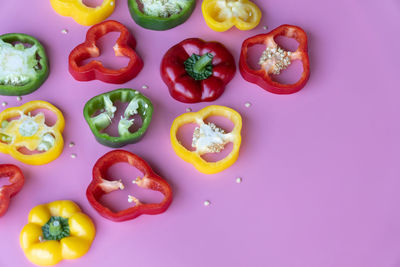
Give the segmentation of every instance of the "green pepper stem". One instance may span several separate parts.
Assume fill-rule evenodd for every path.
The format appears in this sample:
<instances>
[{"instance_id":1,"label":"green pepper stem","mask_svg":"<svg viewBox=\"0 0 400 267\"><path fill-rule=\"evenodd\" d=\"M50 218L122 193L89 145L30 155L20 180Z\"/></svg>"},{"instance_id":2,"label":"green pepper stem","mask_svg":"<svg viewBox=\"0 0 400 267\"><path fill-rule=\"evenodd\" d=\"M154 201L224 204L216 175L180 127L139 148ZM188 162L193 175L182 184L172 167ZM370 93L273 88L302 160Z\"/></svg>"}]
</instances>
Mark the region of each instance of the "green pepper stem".
<instances>
[{"instance_id":1,"label":"green pepper stem","mask_svg":"<svg viewBox=\"0 0 400 267\"><path fill-rule=\"evenodd\" d=\"M213 57L213 55L209 53L205 53L207 54L202 55L199 59L194 65L193 68L194 72L200 73L201 72L202 72L207 65L211 64Z\"/></svg>"},{"instance_id":2,"label":"green pepper stem","mask_svg":"<svg viewBox=\"0 0 400 267\"><path fill-rule=\"evenodd\" d=\"M43 236L45 240L61 240L62 238L70 236L70 232L69 227L68 218L65 218L57 216L51 216L48 222L43 226L42 225L42 230Z\"/></svg>"},{"instance_id":3,"label":"green pepper stem","mask_svg":"<svg viewBox=\"0 0 400 267\"><path fill-rule=\"evenodd\" d=\"M62 229L62 227L59 221L55 220L57 221L53 221L49 226L49 231L50 235L55 236L59 235L61 233Z\"/></svg>"}]
</instances>

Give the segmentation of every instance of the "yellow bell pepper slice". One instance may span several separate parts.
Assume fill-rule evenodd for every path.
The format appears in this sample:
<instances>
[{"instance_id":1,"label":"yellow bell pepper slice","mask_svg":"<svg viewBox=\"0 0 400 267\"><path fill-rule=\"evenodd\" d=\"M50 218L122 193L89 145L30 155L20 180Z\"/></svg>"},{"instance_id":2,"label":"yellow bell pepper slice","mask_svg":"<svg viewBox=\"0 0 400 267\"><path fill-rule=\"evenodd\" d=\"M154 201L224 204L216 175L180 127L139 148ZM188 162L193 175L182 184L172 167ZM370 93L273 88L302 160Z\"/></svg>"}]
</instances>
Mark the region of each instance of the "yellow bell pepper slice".
<instances>
[{"instance_id":1,"label":"yellow bell pepper slice","mask_svg":"<svg viewBox=\"0 0 400 267\"><path fill-rule=\"evenodd\" d=\"M24 252L28 260L37 265L42 266L54 265L64 259L76 259L86 254L90 247L95 236L95 228L91 219L81 211L78 205L69 200L60 200L46 204L38 205L31 210L28 217L28 223L23 228L20 234L20 245Z\"/></svg>"},{"instance_id":2,"label":"yellow bell pepper slice","mask_svg":"<svg viewBox=\"0 0 400 267\"><path fill-rule=\"evenodd\" d=\"M225 31L229 29L234 26L241 30L250 30L256 27L259 23L261 19L262 15L261 11L256 4L248 0L204 0L202 3L202 10L203 16L208 26L212 29L219 32Z\"/></svg>"},{"instance_id":3,"label":"yellow bell pepper slice","mask_svg":"<svg viewBox=\"0 0 400 267\"><path fill-rule=\"evenodd\" d=\"M171 144L176 154L184 160L194 165L195 168L199 171L206 174L212 174L220 172L231 166L238 158L241 141L241 137L242 119L239 113L232 109L224 106L212 105L207 107L206 107L197 112L193 112L182 114L173 121L170 131L170 136ZM177 138L177 133L180 127L194 122L200 126L195 129L192 146L196 147L196 151L189 151L183 146ZM204 123L204 120L212 116L222 116L232 121L235 126L231 132L227 133L213 124L208 124ZM215 162L208 162L201 157L203 154L220 152L228 142L233 142L233 148L229 155L223 159Z\"/></svg>"},{"instance_id":4,"label":"yellow bell pepper slice","mask_svg":"<svg viewBox=\"0 0 400 267\"><path fill-rule=\"evenodd\" d=\"M16 159L24 163L34 165L40 165L48 163L54 160L61 154L64 144L62 134L65 124L64 118L60 110L48 102L42 101L30 101L19 107L14 107L6 109L0 113L0 152L9 154ZM44 113L40 112L33 116L29 113L41 109L45 109L54 113L57 119L54 125L50 126L46 125ZM20 151L21 148L26 148L31 151L35 151L39 153L25 154Z\"/></svg>"},{"instance_id":5,"label":"yellow bell pepper slice","mask_svg":"<svg viewBox=\"0 0 400 267\"><path fill-rule=\"evenodd\" d=\"M62 16L71 17L78 23L85 26L88 26L96 24L104 20L112 14L114 10L115 6L115 0L104 0L101 5L93 8L87 6L83 4L82 0L50 0L51 5L56 12Z\"/></svg>"}]
</instances>

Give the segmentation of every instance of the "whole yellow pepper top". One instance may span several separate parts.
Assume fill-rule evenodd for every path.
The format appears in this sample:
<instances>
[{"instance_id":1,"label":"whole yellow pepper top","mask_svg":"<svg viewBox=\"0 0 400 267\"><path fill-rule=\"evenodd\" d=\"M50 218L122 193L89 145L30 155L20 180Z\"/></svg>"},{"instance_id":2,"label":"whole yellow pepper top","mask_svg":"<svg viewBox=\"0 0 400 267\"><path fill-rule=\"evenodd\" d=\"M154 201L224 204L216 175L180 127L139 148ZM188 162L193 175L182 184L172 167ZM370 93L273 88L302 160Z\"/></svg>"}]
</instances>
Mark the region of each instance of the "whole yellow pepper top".
<instances>
[{"instance_id":1,"label":"whole yellow pepper top","mask_svg":"<svg viewBox=\"0 0 400 267\"><path fill-rule=\"evenodd\" d=\"M28 224L25 225L20 234L20 244L27 258L33 263L40 266L47 266L54 265L64 259L75 259L80 257L87 253L95 236L95 228L93 223L89 217L82 212L77 204L69 200L60 200L46 204L38 205L31 210L28 217Z\"/></svg>"},{"instance_id":2,"label":"whole yellow pepper top","mask_svg":"<svg viewBox=\"0 0 400 267\"><path fill-rule=\"evenodd\" d=\"M248 0L204 0L202 3L202 10L203 16L208 26L212 29L220 32L225 31L229 29L234 26L241 30L249 30L255 28L259 23L261 19L262 14L260 10L257 5L252 2Z\"/></svg>"},{"instance_id":3,"label":"whole yellow pepper top","mask_svg":"<svg viewBox=\"0 0 400 267\"><path fill-rule=\"evenodd\" d=\"M71 17L78 23L85 26L90 26L98 23L104 20L112 14L114 10L115 6L115 0L104 0L100 6L94 7L89 7L83 4L82 0L49 0L54 10L59 14L63 16Z\"/></svg>"}]
</instances>

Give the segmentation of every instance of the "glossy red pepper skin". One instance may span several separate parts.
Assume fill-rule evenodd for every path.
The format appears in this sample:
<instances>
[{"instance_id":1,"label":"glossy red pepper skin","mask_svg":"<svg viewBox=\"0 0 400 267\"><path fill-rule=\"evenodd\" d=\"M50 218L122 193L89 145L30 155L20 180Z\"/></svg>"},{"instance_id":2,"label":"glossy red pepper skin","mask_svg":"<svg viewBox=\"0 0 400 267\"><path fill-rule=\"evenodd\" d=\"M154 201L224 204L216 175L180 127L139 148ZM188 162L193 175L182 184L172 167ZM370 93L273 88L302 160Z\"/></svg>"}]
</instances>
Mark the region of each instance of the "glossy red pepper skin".
<instances>
[{"instance_id":1,"label":"glossy red pepper skin","mask_svg":"<svg viewBox=\"0 0 400 267\"><path fill-rule=\"evenodd\" d=\"M167 210L172 201L172 190L169 184L165 180L155 173L147 163L137 155L124 150L113 150L102 156L96 163L93 168L93 179L89 186L88 186L86 194L89 202L96 211L103 217L116 222L119 222L133 219L143 214L157 214L162 213ZM109 208L102 205L99 200L103 195L115 190L117 189L107 190L103 185L105 180L109 182L106 178L107 171L114 163L125 162L135 167L144 174L143 181L141 185L137 183L139 186L160 192L164 195L164 199L159 203L140 203L130 208L117 212L112 212Z\"/></svg>"},{"instance_id":2,"label":"glossy red pepper skin","mask_svg":"<svg viewBox=\"0 0 400 267\"><path fill-rule=\"evenodd\" d=\"M309 79L310 74L310 70L308 52L308 45L307 36L303 29L299 27L291 25L282 25L266 34L260 34L247 39L243 42L240 56L239 67L241 74L245 80L258 85L269 92L277 94L291 94L297 92L303 88ZM284 84L274 81L269 72L263 69L255 70L248 65L248 48L258 44L265 45L268 47L276 46L274 38L278 36L284 36L290 38L294 38L299 44L299 45L296 51L292 53L291 60L301 60L303 67L303 71L299 80L293 84Z\"/></svg>"},{"instance_id":3,"label":"glossy red pepper skin","mask_svg":"<svg viewBox=\"0 0 400 267\"><path fill-rule=\"evenodd\" d=\"M19 192L23 186L25 181L24 176L21 170L17 166L9 164L0 164L0 178L8 177L10 184L4 186L0 188L0 217L4 215L8 208L11 198Z\"/></svg>"},{"instance_id":4,"label":"glossy red pepper skin","mask_svg":"<svg viewBox=\"0 0 400 267\"><path fill-rule=\"evenodd\" d=\"M187 103L208 102L213 101L220 97L224 91L226 86L232 79L236 71L236 67L234 59L232 55L221 43L215 42L206 42L197 38L191 38L182 41L168 50L164 56L160 67L161 77L168 87L171 96L175 99L181 102ZM184 62L193 54L203 55L210 52L214 57L212 58L213 72L211 76L203 80L195 80L185 70Z\"/></svg>"},{"instance_id":5,"label":"glossy red pepper skin","mask_svg":"<svg viewBox=\"0 0 400 267\"><path fill-rule=\"evenodd\" d=\"M116 84L124 83L134 78L141 70L143 66L143 61L135 51L136 41L134 37L124 25L116 21L110 20L95 25L90 28L87 33L85 42L79 45L72 50L69 56L69 71L74 78L79 81L88 81L96 79L104 82ZM80 65L83 61L89 58L94 58L100 56L100 50L96 45L97 40L110 32L120 32L120 35L114 47L115 55L128 57L130 60L127 66L117 70L105 68L101 62L97 60L93 60L85 65Z\"/></svg>"}]
</instances>

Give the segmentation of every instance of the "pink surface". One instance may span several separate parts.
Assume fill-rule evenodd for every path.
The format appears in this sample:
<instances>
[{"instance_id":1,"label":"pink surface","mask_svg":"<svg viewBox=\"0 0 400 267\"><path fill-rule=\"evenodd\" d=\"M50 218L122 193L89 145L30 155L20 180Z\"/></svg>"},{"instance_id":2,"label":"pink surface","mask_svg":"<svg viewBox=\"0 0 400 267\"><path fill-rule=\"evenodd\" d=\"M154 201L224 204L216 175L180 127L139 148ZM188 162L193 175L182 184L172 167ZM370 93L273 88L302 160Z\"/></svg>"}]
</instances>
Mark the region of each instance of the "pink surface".
<instances>
[{"instance_id":1,"label":"pink surface","mask_svg":"<svg viewBox=\"0 0 400 267\"><path fill-rule=\"evenodd\" d=\"M341 0L337 1L295 0L270 1L254 0L263 9L263 20L255 30L244 32L235 29L218 34L207 27L202 17L199 2L190 20L171 31L157 32L142 29L129 17L126 0L118 1L116 9L110 18L120 21L129 27L138 41L137 50L144 60L145 66L137 78L121 86L94 81L77 83L67 72L67 57L72 48L83 41L88 27L78 25L72 19L59 16L52 10L49 1L1 1L0 33L21 32L36 36L46 47L51 66L50 77L39 90L17 102L15 97L0 96L0 101L7 101L9 107L37 99L49 101L61 109L66 119L65 143L75 142L77 146L70 148L66 145L62 154L56 161L44 166L27 166L4 154L0 154L0 162L18 164L26 175L26 185L14 199L6 215L0 219L0 266L30 266L19 246L19 234L33 206L59 199L74 199L91 217L97 226L97 235L88 254L78 260L61 262L58 266L195 266L348 267L400 267L400 176L399 71L399 2L394 0L376 1ZM190 107L195 111L209 104L183 104L172 99L158 72L161 57L169 47L188 37L198 37L208 40L216 40L226 44L237 60L242 41L246 38L266 31L261 27L266 24L271 29L286 23L298 25L306 31L309 37L311 76L305 88L297 94L285 96L273 95L246 81L237 73L225 92L214 104L226 105L239 111L243 117L243 143L238 161L230 168L218 174L207 176L198 172L174 153L169 142L169 129L174 118ZM154 216L142 216L132 221L115 223L102 218L89 204L85 196L85 190L91 179L92 166L99 157L110 150L95 141L82 115L83 104L93 96L122 86L138 89L151 99L155 107L153 119L146 135L141 142L124 148L141 156L174 187L174 201L166 213ZM237 176L244 177L241 185L234 182ZM202 205L205 200L211 201L209 208ZM61 29L68 29L68 35L61 34ZM77 159L70 158L71 153L77 153ZM250 108L243 106L247 101L252 104ZM145 83L150 89L141 89Z\"/></svg>"}]
</instances>

